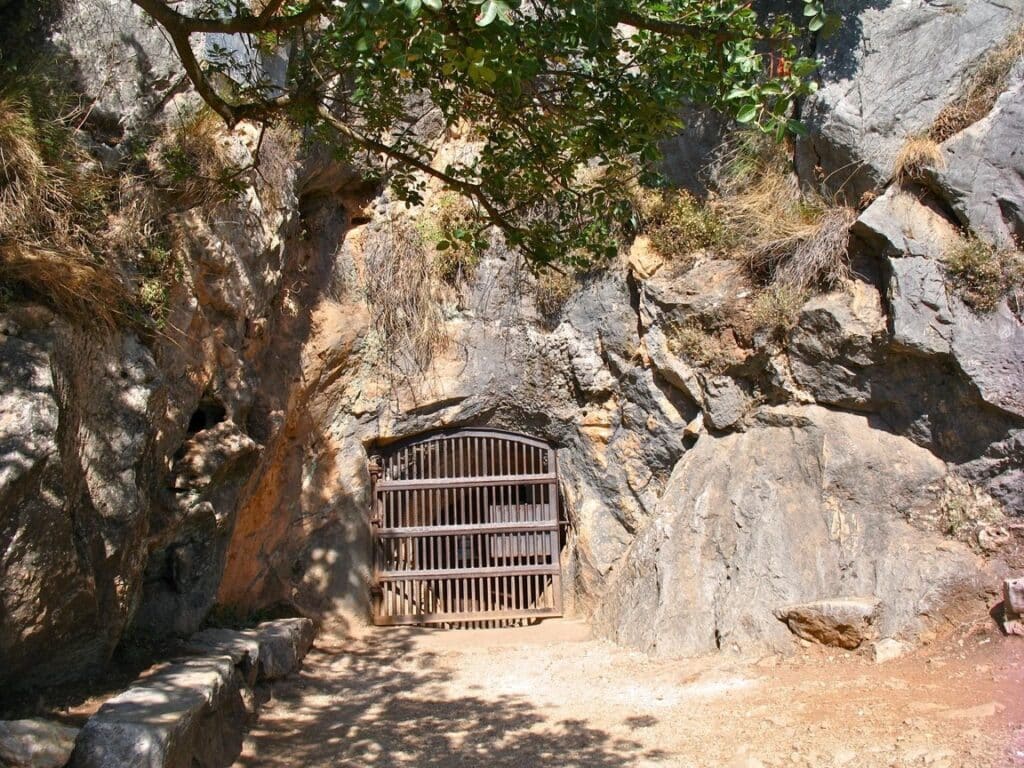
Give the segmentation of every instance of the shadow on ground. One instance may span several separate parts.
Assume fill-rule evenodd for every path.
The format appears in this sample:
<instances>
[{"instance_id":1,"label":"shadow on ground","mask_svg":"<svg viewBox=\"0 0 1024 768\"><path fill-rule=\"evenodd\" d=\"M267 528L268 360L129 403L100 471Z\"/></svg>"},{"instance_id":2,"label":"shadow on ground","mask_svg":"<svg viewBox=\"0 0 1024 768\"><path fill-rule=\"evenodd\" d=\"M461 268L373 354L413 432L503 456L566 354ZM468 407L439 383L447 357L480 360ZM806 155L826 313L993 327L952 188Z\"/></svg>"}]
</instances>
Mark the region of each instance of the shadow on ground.
<instances>
[{"instance_id":1,"label":"shadow on ground","mask_svg":"<svg viewBox=\"0 0 1024 768\"><path fill-rule=\"evenodd\" d=\"M578 719L551 720L524 698L516 696L453 695L450 673L434 654L416 648L414 630L376 634L345 647L321 648L311 653L300 675L267 691L271 699L250 735L237 767L320 766L366 767L414 766L418 768L472 766L539 768L545 766L598 768L629 765L640 759L654 761L665 758L663 753L644 749L638 742L617 738Z\"/></svg>"}]
</instances>

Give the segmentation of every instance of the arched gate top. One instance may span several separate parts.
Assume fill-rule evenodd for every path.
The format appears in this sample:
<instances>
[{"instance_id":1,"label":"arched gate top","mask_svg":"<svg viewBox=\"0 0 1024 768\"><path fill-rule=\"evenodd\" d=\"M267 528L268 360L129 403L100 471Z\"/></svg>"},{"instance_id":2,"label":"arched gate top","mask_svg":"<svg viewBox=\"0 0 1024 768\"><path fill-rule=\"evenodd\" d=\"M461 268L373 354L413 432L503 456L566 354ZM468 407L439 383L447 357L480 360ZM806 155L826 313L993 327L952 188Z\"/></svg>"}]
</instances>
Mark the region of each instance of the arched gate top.
<instances>
[{"instance_id":1,"label":"arched gate top","mask_svg":"<svg viewBox=\"0 0 1024 768\"><path fill-rule=\"evenodd\" d=\"M451 482L462 480L533 476L547 478L555 474L555 449L542 440L510 431L486 428L458 428L429 433L406 439L378 448L373 454L381 481L445 480Z\"/></svg>"}]
</instances>

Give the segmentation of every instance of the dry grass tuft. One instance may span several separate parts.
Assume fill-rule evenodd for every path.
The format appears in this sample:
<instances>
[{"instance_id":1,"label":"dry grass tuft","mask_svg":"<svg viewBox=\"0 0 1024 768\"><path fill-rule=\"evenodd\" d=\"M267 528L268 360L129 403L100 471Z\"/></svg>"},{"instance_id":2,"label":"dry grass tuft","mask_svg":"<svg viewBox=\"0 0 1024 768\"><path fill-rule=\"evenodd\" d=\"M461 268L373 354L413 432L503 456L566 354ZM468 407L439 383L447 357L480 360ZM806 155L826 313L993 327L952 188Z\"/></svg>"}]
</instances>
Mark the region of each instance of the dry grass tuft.
<instances>
[{"instance_id":1,"label":"dry grass tuft","mask_svg":"<svg viewBox=\"0 0 1024 768\"><path fill-rule=\"evenodd\" d=\"M439 195L430 211L421 216L416 224L425 246L430 252L434 269L438 277L446 284L457 287L471 281L482 258L482 244L475 241L475 225L468 202L462 197L454 193L449 192Z\"/></svg>"},{"instance_id":2,"label":"dry grass tuft","mask_svg":"<svg viewBox=\"0 0 1024 768\"><path fill-rule=\"evenodd\" d=\"M970 76L963 94L940 112L928 133L929 138L938 143L942 143L985 117L992 109L997 99L1006 89L1011 71L1016 62L1024 56L1024 26L1007 37L1004 41L985 56Z\"/></svg>"},{"instance_id":3,"label":"dry grass tuft","mask_svg":"<svg viewBox=\"0 0 1024 768\"><path fill-rule=\"evenodd\" d=\"M38 117L28 96L8 94L0 98L0 278L9 294L26 292L72 320L90 325L114 326L125 316L131 297L117 269L95 254L103 252L94 219L105 220L104 200L114 185L74 140L73 132L62 123Z\"/></svg>"},{"instance_id":4,"label":"dry grass tuft","mask_svg":"<svg viewBox=\"0 0 1024 768\"><path fill-rule=\"evenodd\" d=\"M945 168L945 159L937 142L928 136L917 136L908 138L895 158L892 174L893 179L900 182L915 181L920 181L926 178L929 170L941 170Z\"/></svg>"},{"instance_id":5,"label":"dry grass tuft","mask_svg":"<svg viewBox=\"0 0 1024 768\"><path fill-rule=\"evenodd\" d=\"M163 185L178 197L180 204L190 207L211 208L238 196L247 184L242 175L249 169L236 165L230 156L221 119L209 107L204 106L194 111L183 112L173 119L169 127L158 139L155 145L151 163Z\"/></svg>"},{"instance_id":6,"label":"dry grass tuft","mask_svg":"<svg viewBox=\"0 0 1024 768\"><path fill-rule=\"evenodd\" d=\"M733 354L716 334L705 329L693 319L683 322L674 322L665 327L666 340L671 351L691 363L702 367L716 374L724 372L737 361Z\"/></svg>"},{"instance_id":7,"label":"dry grass tuft","mask_svg":"<svg viewBox=\"0 0 1024 768\"><path fill-rule=\"evenodd\" d=\"M850 226L856 217L852 210L841 206L830 206L818 197L802 193L799 188L785 147L765 137L742 135L729 151L719 173L720 198L715 202L715 208L727 231L727 240L737 254L746 261L753 275L765 283L779 282L801 290L832 287L847 274L847 254Z\"/></svg>"},{"instance_id":8,"label":"dry grass tuft","mask_svg":"<svg viewBox=\"0 0 1024 768\"><path fill-rule=\"evenodd\" d=\"M1004 297L1010 296L1018 307L1024 306L1024 252L998 248L974 236L963 238L945 256L946 269L952 283L952 287L970 307L981 312L989 312L996 308Z\"/></svg>"},{"instance_id":9,"label":"dry grass tuft","mask_svg":"<svg viewBox=\"0 0 1024 768\"><path fill-rule=\"evenodd\" d=\"M781 339L796 325L800 310L808 297L805 291L793 286L781 285L773 285L760 292L754 299L750 312L750 321L755 330L768 332L772 338Z\"/></svg>"},{"instance_id":10,"label":"dry grass tuft","mask_svg":"<svg viewBox=\"0 0 1024 768\"><path fill-rule=\"evenodd\" d=\"M443 316L441 287L431 262L424 251L422 239L414 224L404 217L392 216L384 220L379 236L370 238L367 243L365 288L367 304L373 316L374 326L380 335L386 355L392 363L403 357L410 359L421 369L426 369L435 355L444 350L449 342Z\"/></svg>"},{"instance_id":11,"label":"dry grass tuft","mask_svg":"<svg viewBox=\"0 0 1024 768\"><path fill-rule=\"evenodd\" d=\"M835 207L824 211L814 232L799 242L789 257L777 265L774 275L774 284L805 292L818 287L834 287L849 276L849 266L846 256L849 243L849 231L856 218L856 214L851 208Z\"/></svg>"}]
</instances>

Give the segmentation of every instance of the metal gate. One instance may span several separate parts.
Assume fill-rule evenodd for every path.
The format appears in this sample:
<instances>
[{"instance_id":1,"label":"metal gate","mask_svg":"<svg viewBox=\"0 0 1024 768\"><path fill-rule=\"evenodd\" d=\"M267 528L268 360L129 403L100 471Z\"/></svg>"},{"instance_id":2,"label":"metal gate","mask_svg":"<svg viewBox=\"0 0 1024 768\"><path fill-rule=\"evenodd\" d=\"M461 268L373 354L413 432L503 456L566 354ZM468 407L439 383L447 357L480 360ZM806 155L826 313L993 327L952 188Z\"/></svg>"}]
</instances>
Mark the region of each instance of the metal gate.
<instances>
[{"instance_id":1,"label":"metal gate","mask_svg":"<svg viewBox=\"0 0 1024 768\"><path fill-rule=\"evenodd\" d=\"M374 571L373 620L377 625L466 622L558 616L562 614L556 451L541 441L508 432L464 429L426 436L390 446L372 458Z\"/></svg>"}]
</instances>

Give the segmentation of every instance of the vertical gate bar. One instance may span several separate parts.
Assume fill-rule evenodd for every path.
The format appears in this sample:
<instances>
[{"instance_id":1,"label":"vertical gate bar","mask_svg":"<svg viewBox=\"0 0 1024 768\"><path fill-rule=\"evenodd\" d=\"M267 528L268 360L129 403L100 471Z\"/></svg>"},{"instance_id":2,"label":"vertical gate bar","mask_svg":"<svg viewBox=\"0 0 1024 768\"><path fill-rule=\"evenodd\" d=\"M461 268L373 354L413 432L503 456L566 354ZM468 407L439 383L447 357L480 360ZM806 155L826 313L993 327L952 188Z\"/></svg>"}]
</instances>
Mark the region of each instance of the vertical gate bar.
<instances>
[{"instance_id":1,"label":"vertical gate bar","mask_svg":"<svg viewBox=\"0 0 1024 768\"><path fill-rule=\"evenodd\" d=\"M562 602L560 558L560 530L558 526L560 517L557 480L549 484L550 502L550 522L555 523L555 528L549 535L551 546L551 561L553 574L551 578L551 608L561 615L562 609ZM549 449L549 463L552 469L552 474L557 478L557 457L553 449Z\"/></svg>"}]
</instances>

